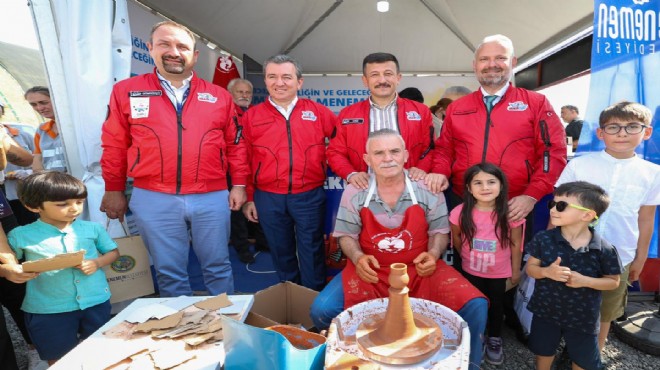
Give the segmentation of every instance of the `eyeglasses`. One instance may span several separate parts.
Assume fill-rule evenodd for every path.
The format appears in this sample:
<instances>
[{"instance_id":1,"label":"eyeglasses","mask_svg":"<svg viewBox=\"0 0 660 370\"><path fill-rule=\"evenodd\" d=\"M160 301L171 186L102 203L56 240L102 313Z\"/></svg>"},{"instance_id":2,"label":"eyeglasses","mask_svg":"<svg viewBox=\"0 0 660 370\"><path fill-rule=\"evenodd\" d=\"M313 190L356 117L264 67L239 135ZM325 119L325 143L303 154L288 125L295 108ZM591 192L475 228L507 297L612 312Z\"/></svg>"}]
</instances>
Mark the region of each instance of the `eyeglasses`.
<instances>
[{"instance_id":1,"label":"eyeglasses","mask_svg":"<svg viewBox=\"0 0 660 370\"><path fill-rule=\"evenodd\" d=\"M552 200L548 202L548 209L550 210L556 207L556 208L558 212L563 212L568 207L584 211L593 211L595 214L595 211L591 209L587 208L574 204L563 201L555 202L557 201ZM594 216L596 221L597 219L598 221L598 216Z\"/></svg>"},{"instance_id":2,"label":"eyeglasses","mask_svg":"<svg viewBox=\"0 0 660 370\"><path fill-rule=\"evenodd\" d=\"M601 128L604 133L611 135L615 135L619 133L623 128L626 133L632 135L641 133L648 126L643 124L634 122L627 125L615 124L608 124Z\"/></svg>"}]
</instances>

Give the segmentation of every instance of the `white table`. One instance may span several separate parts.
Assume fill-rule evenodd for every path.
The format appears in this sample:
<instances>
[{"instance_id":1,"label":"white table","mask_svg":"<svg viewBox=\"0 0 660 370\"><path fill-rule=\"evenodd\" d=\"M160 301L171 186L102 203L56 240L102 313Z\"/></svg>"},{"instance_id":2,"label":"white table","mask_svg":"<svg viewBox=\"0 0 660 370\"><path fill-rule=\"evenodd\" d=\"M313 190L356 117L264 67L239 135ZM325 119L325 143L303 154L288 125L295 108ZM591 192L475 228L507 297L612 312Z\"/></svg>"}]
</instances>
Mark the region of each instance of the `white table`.
<instances>
[{"instance_id":1,"label":"white table","mask_svg":"<svg viewBox=\"0 0 660 370\"><path fill-rule=\"evenodd\" d=\"M54 370L91 369L98 370L99 359L109 356L109 348L132 348L143 345L148 342L150 346L155 346L167 348L168 345L181 345L179 341L171 339L160 340L156 341L147 336L136 340L126 340L106 337L102 333L122 323L131 314L139 310L148 309L148 306L166 301L172 298L144 298L136 300L118 314L102 327L72 350L49 369ZM219 369L224 363L225 354L222 342L218 342L214 345L198 350L194 350L196 358L181 365L180 369L197 369L210 370ZM218 311L222 313L238 313L241 321L244 321L251 308L254 301L254 295L232 295L228 297L233 305ZM212 297L201 296L189 298L195 301L199 301Z\"/></svg>"}]
</instances>

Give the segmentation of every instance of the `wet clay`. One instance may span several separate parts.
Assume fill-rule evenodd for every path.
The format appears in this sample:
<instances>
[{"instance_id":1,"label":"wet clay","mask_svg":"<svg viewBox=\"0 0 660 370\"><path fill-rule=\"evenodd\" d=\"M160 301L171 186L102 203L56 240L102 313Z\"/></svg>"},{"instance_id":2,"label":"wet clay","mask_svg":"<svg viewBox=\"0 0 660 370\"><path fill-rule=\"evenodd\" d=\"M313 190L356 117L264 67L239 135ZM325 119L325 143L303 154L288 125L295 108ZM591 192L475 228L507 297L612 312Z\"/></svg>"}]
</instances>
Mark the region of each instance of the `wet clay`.
<instances>
[{"instance_id":1,"label":"wet clay","mask_svg":"<svg viewBox=\"0 0 660 370\"><path fill-rule=\"evenodd\" d=\"M389 292L389 300L386 312L372 315L366 318L359 326L356 333L358 347L366 357L381 362L389 364L412 364L425 360L442 347L442 331L434 320L413 312L410 304L408 284L407 265L402 263L395 263L390 266L391 270L388 279L390 285Z\"/></svg>"}]
</instances>

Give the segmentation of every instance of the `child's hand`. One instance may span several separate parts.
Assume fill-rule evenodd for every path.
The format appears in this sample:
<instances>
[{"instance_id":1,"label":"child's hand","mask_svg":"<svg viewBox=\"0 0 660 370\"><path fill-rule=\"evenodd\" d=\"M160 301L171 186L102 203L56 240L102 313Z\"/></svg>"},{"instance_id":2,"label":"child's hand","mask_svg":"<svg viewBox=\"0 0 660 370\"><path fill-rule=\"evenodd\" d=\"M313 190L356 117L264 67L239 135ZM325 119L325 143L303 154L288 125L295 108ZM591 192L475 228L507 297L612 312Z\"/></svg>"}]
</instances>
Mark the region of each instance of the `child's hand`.
<instances>
[{"instance_id":1,"label":"child's hand","mask_svg":"<svg viewBox=\"0 0 660 370\"><path fill-rule=\"evenodd\" d=\"M566 286L573 288L576 288L587 287L587 281L586 277L578 272L572 271L570 277L566 283Z\"/></svg>"},{"instance_id":2,"label":"child's hand","mask_svg":"<svg viewBox=\"0 0 660 370\"><path fill-rule=\"evenodd\" d=\"M79 269L85 274L90 275L94 273L98 270L99 266L96 260L83 260L83 262L79 265L75 267Z\"/></svg>"},{"instance_id":3,"label":"child's hand","mask_svg":"<svg viewBox=\"0 0 660 370\"><path fill-rule=\"evenodd\" d=\"M521 274L520 271L514 271L516 270L512 271L512 275L510 279L512 286L513 286L517 285L520 281Z\"/></svg>"},{"instance_id":4,"label":"child's hand","mask_svg":"<svg viewBox=\"0 0 660 370\"><path fill-rule=\"evenodd\" d=\"M572 274L570 268L561 266L561 257L557 257L557 259L550 265L545 268L545 276L553 280L561 282L567 282Z\"/></svg>"}]
</instances>

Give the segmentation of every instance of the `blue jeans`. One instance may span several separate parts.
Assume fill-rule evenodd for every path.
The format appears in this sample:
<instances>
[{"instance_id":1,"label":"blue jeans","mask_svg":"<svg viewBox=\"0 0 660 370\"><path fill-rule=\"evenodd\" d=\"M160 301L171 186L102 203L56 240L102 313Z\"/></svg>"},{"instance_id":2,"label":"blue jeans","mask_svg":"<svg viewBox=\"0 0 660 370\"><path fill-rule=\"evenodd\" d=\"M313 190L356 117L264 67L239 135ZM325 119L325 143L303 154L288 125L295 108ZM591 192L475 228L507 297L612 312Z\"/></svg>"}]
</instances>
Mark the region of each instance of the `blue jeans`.
<instances>
[{"instance_id":1,"label":"blue jeans","mask_svg":"<svg viewBox=\"0 0 660 370\"><path fill-rule=\"evenodd\" d=\"M470 345L470 370L479 370L482 356L483 336L486 327L488 311L488 301L484 298L474 298L465 303L457 313L460 316L468 323L471 338ZM328 328L332 319L341 313L344 308L344 295L342 285L342 273L338 273L333 279L319 294L312 304L310 315L313 322L319 330Z\"/></svg>"},{"instance_id":2,"label":"blue jeans","mask_svg":"<svg viewBox=\"0 0 660 370\"><path fill-rule=\"evenodd\" d=\"M191 296L192 292L187 269L189 252L192 237L192 247L201 265L205 285L211 296L223 293L231 294L235 291L228 249L228 241L230 225L230 213L227 190L205 193L180 195L161 193L138 188L134 188L130 199L130 208L135 217L138 228L152 259L156 271L160 295L164 297Z\"/></svg>"},{"instance_id":3,"label":"blue jeans","mask_svg":"<svg viewBox=\"0 0 660 370\"><path fill-rule=\"evenodd\" d=\"M325 269L325 254L324 235L323 231L326 199L324 189L320 187L306 192L295 194L278 194L256 190L254 196L254 200L260 223L271 251L271 255L279 277L280 281L291 281L317 291L323 288L326 280Z\"/></svg>"}]
</instances>

